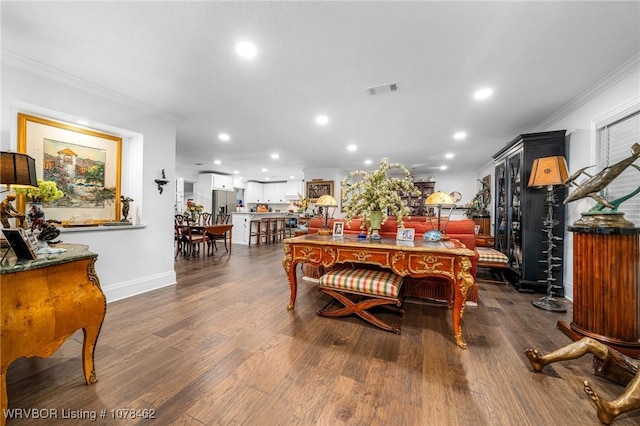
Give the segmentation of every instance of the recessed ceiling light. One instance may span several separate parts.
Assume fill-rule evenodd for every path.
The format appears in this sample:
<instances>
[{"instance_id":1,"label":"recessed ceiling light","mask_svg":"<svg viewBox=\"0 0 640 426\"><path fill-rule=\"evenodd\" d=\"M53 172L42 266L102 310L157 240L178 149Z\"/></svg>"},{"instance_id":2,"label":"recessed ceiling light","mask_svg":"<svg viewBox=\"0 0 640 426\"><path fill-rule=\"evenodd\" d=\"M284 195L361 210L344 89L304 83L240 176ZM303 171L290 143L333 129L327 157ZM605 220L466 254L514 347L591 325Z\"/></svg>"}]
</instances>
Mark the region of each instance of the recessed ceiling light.
<instances>
[{"instance_id":1,"label":"recessed ceiling light","mask_svg":"<svg viewBox=\"0 0 640 426\"><path fill-rule=\"evenodd\" d=\"M372 160L368 159L367 158L364 162L365 165L369 165L372 164Z\"/></svg>"},{"instance_id":2,"label":"recessed ceiling light","mask_svg":"<svg viewBox=\"0 0 640 426\"><path fill-rule=\"evenodd\" d=\"M236 52L239 56L245 59L254 59L257 54L257 50L256 46L252 43L247 41L240 41L235 45Z\"/></svg>"},{"instance_id":3,"label":"recessed ceiling light","mask_svg":"<svg viewBox=\"0 0 640 426\"><path fill-rule=\"evenodd\" d=\"M454 139L458 140L462 140L466 138L467 135L466 132L462 131L458 131L453 135Z\"/></svg>"},{"instance_id":4,"label":"recessed ceiling light","mask_svg":"<svg viewBox=\"0 0 640 426\"><path fill-rule=\"evenodd\" d=\"M224 141L226 141L225 142L230 140L230 135L225 133L220 133L218 136L219 140Z\"/></svg>"},{"instance_id":5,"label":"recessed ceiling light","mask_svg":"<svg viewBox=\"0 0 640 426\"><path fill-rule=\"evenodd\" d=\"M219 160L214 160L214 164L216 165L220 165L221 163L221 161Z\"/></svg>"},{"instance_id":6,"label":"recessed ceiling light","mask_svg":"<svg viewBox=\"0 0 640 426\"><path fill-rule=\"evenodd\" d=\"M272 153L271 156L272 159L279 159L279 154L275 153Z\"/></svg>"},{"instance_id":7,"label":"recessed ceiling light","mask_svg":"<svg viewBox=\"0 0 640 426\"><path fill-rule=\"evenodd\" d=\"M454 153L446 153L445 156L445 158L449 159L454 158Z\"/></svg>"},{"instance_id":8,"label":"recessed ceiling light","mask_svg":"<svg viewBox=\"0 0 640 426\"><path fill-rule=\"evenodd\" d=\"M263 178L266 180L267 180L271 179L268 177Z\"/></svg>"},{"instance_id":9,"label":"recessed ceiling light","mask_svg":"<svg viewBox=\"0 0 640 426\"><path fill-rule=\"evenodd\" d=\"M84 125L85 125L85 126L89 124L89 122L85 120L79 120L78 119L77 124Z\"/></svg>"},{"instance_id":10,"label":"recessed ceiling light","mask_svg":"<svg viewBox=\"0 0 640 426\"><path fill-rule=\"evenodd\" d=\"M446 170L447 168L447 166L446 165L442 165L441 167L440 165L440 170Z\"/></svg>"},{"instance_id":11,"label":"recessed ceiling light","mask_svg":"<svg viewBox=\"0 0 640 426\"><path fill-rule=\"evenodd\" d=\"M493 92L491 88L482 88L484 89L477 90L474 94L474 99L479 100L483 100L488 98L491 97L491 96Z\"/></svg>"},{"instance_id":12,"label":"recessed ceiling light","mask_svg":"<svg viewBox=\"0 0 640 426\"><path fill-rule=\"evenodd\" d=\"M329 120L328 116L324 115L318 115L315 120L318 125L326 125L329 121Z\"/></svg>"},{"instance_id":13,"label":"recessed ceiling light","mask_svg":"<svg viewBox=\"0 0 640 426\"><path fill-rule=\"evenodd\" d=\"M266 172L269 170L267 168L263 168L262 167L261 172Z\"/></svg>"},{"instance_id":14,"label":"recessed ceiling light","mask_svg":"<svg viewBox=\"0 0 640 426\"><path fill-rule=\"evenodd\" d=\"M294 175L290 175L289 178L290 179L295 179L295 176Z\"/></svg>"},{"instance_id":15,"label":"recessed ceiling light","mask_svg":"<svg viewBox=\"0 0 640 426\"><path fill-rule=\"evenodd\" d=\"M239 171L237 170L235 170L231 173L235 174L239 174Z\"/></svg>"},{"instance_id":16,"label":"recessed ceiling light","mask_svg":"<svg viewBox=\"0 0 640 426\"><path fill-rule=\"evenodd\" d=\"M351 152L355 152L357 150L357 146L355 144L351 144L347 146L347 150Z\"/></svg>"}]
</instances>

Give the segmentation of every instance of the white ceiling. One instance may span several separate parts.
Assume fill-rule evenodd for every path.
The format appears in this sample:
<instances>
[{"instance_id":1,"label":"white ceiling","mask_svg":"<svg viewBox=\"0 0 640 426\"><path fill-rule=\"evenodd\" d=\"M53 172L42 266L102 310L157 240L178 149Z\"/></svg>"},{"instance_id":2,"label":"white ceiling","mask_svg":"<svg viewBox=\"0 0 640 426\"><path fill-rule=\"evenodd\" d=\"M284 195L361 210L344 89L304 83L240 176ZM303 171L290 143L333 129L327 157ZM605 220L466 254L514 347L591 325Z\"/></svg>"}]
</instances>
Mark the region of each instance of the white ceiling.
<instances>
[{"instance_id":1,"label":"white ceiling","mask_svg":"<svg viewBox=\"0 0 640 426\"><path fill-rule=\"evenodd\" d=\"M437 172L439 165L448 164L448 172L476 171L491 159L491 155L520 133L532 131L542 122L640 51L640 2L368 2L2 2L2 52L23 57L146 105L159 115L174 120L177 126L177 167L230 173L237 169L244 178L281 180L307 169L336 167L347 171L364 167L362 159L371 158L375 166L383 156L405 164L417 175ZM256 59L248 62L235 55L234 46L239 39L250 39L260 50ZM397 81L397 92L371 96L365 88ZM484 103L472 100L473 90L491 85L495 95ZM332 120L320 129L313 120L322 111ZM460 129L469 133L466 141L453 141L452 134ZM219 131L231 134L232 141L224 144L216 138ZM355 153L346 152L348 142L359 145ZM443 158L448 151L456 154L453 160ZM272 151L281 154L278 161L270 158Z\"/></svg>"}]
</instances>

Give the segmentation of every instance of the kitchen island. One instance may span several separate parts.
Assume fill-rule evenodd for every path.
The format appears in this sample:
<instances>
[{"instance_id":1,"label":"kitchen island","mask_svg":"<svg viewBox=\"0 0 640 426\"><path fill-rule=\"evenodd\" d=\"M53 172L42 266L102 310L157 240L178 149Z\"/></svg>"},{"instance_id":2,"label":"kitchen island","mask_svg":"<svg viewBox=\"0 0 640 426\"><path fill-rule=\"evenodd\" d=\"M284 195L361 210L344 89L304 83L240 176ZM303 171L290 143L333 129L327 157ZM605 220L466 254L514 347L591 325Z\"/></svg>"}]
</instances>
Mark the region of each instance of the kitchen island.
<instances>
[{"instance_id":1,"label":"kitchen island","mask_svg":"<svg viewBox=\"0 0 640 426\"><path fill-rule=\"evenodd\" d=\"M276 218L280 217L297 218L297 214L285 212L231 212L234 232L233 233L232 244L236 244L249 245L250 224L252 220L266 218ZM256 237L254 236L251 242L252 244L256 244Z\"/></svg>"}]
</instances>

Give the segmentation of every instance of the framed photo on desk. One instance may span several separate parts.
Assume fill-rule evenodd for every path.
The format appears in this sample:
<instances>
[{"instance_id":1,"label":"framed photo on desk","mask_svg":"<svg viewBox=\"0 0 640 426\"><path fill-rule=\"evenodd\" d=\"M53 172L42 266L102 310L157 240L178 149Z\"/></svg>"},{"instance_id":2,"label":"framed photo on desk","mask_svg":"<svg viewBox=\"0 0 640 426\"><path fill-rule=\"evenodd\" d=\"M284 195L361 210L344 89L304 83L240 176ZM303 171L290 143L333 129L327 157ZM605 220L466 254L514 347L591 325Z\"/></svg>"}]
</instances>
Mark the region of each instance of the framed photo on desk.
<instances>
[{"instance_id":1,"label":"framed photo on desk","mask_svg":"<svg viewBox=\"0 0 640 426\"><path fill-rule=\"evenodd\" d=\"M414 241L415 233L415 229L413 228L398 228L397 231L396 240L401 241Z\"/></svg>"},{"instance_id":2,"label":"framed photo on desk","mask_svg":"<svg viewBox=\"0 0 640 426\"><path fill-rule=\"evenodd\" d=\"M10 247L14 252L19 260L33 260L38 259L34 249L31 244L25 230L21 228L14 229L1 229Z\"/></svg>"}]
</instances>

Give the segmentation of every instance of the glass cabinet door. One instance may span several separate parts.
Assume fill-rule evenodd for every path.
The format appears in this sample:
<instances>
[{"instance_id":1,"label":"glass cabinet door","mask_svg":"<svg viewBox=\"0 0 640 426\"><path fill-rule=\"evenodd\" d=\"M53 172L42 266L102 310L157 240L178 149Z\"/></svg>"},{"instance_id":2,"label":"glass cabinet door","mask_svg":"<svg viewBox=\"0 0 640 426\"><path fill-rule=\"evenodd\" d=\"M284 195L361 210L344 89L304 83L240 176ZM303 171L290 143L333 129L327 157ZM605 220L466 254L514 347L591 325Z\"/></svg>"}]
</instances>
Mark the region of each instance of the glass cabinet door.
<instances>
[{"instance_id":1,"label":"glass cabinet door","mask_svg":"<svg viewBox=\"0 0 640 426\"><path fill-rule=\"evenodd\" d=\"M505 163L503 162L496 165L495 172L496 191L495 200L495 225L494 234L495 240L494 244L496 249L506 254L508 253L506 234L507 216L506 204L507 200L506 180L505 179Z\"/></svg>"},{"instance_id":2,"label":"glass cabinet door","mask_svg":"<svg viewBox=\"0 0 640 426\"><path fill-rule=\"evenodd\" d=\"M522 188L522 157L520 153L507 159L508 192L506 196L511 197L507 203L508 207L507 217L508 215L507 231L510 235L507 236L509 242L508 255L512 269L519 274L522 263L522 231L521 226L522 212L521 208Z\"/></svg>"}]
</instances>

